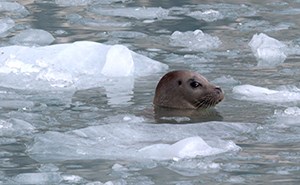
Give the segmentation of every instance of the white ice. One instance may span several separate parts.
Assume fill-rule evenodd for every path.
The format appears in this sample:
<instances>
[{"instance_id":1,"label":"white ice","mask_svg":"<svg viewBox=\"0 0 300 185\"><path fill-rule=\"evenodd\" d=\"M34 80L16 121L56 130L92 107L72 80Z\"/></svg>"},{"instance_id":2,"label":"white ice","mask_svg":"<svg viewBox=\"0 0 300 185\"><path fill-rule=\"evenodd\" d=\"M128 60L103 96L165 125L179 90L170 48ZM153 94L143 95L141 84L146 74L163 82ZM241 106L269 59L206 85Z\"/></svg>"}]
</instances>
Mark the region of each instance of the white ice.
<instances>
[{"instance_id":1,"label":"white ice","mask_svg":"<svg viewBox=\"0 0 300 185\"><path fill-rule=\"evenodd\" d=\"M48 45L55 41L55 38L48 32L43 30L37 29L28 29L22 31L10 39L10 42L13 44L20 45L37 46L43 46Z\"/></svg>"},{"instance_id":2,"label":"white ice","mask_svg":"<svg viewBox=\"0 0 300 185\"><path fill-rule=\"evenodd\" d=\"M226 152L239 150L239 147L235 145L232 141L225 139L232 137L242 137L256 127L256 124L238 124L222 122L210 122L201 124L179 125L163 125L141 124L121 122L89 127L68 132L53 132L49 131L45 133L37 135L34 140L33 145L29 147L27 151L32 158L39 161L48 161L52 162L56 161L78 159L111 159L144 160L154 159L157 160L177 160L183 158L193 158L199 156L208 156Z\"/></svg>"},{"instance_id":3,"label":"white ice","mask_svg":"<svg viewBox=\"0 0 300 185\"><path fill-rule=\"evenodd\" d=\"M106 76L118 77L119 76L132 76L134 72L134 64L131 52L130 51L127 47L120 45L114 45L116 46L112 46L111 49L109 49L106 55L106 61L102 69L101 73ZM115 62L118 61L118 65L116 67Z\"/></svg>"},{"instance_id":4,"label":"white ice","mask_svg":"<svg viewBox=\"0 0 300 185\"><path fill-rule=\"evenodd\" d=\"M183 139L173 144L158 144L147 146L139 150L140 153L142 153L143 157L160 160L164 159L166 160L171 159L178 160L176 159L189 158L194 158L198 156L207 156L226 152L232 150L238 150L238 147L232 142L224 142L225 146L221 148L212 147L205 142L201 137L197 136L193 137L191 137Z\"/></svg>"},{"instance_id":5,"label":"white ice","mask_svg":"<svg viewBox=\"0 0 300 185\"><path fill-rule=\"evenodd\" d=\"M296 125L300 126L300 108L298 107L289 107L283 110L275 110L274 114L274 118L275 118L277 124L285 127L289 125Z\"/></svg>"},{"instance_id":6,"label":"white ice","mask_svg":"<svg viewBox=\"0 0 300 185\"><path fill-rule=\"evenodd\" d=\"M225 18L224 17L219 11L211 9L204 11L195 11L188 14L188 16L190 16L196 19L203 20L207 22L212 22L218 20Z\"/></svg>"},{"instance_id":7,"label":"white ice","mask_svg":"<svg viewBox=\"0 0 300 185\"><path fill-rule=\"evenodd\" d=\"M133 18L138 19L162 19L167 17L169 13L169 10L161 8L162 7L156 8L158 7L147 7L149 8L143 7L134 7L114 8L105 8L102 7L98 8L91 8L91 11L98 14L108 16L117 16Z\"/></svg>"},{"instance_id":8,"label":"white ice","mask_svg":"<svg viewBox=\"0 0 300 185\"><path fill-rule=\"evenodd\" d=\"M236 98L239 99L243 100L259 102L268 103L288 103L288 102L292 103L299 102L300 100L300 89L296 88L285 88L281 87L281 88L277 90L273 90L268 88L250 85L248 83L247 85L243 85L235 86L233 89L233 94L234 92Z\"/></svg>"},{"instance_id":9,"label":"white ice","mask_svg":"<svg viewBox=\"0 0 300 185\"><path fill-rule=\"evenodd\" d=\"M114 88L114 84L123 79L123 86L127 88L133 86L133 82L132 78L136 76L141 76L165 70L169 67L168 66L136 53L121 45L115 45L111 46L89 41L81 41L68 44L62 44L40 47L10 46L0 48L0 74L1 78L0 83L1 86L19 89L33 89L46 90L51 87L56 88L78 88L76 89L97 87L106 85L109 89Z\"/></svg>"},{"instance_id":10,"label":"white ice","mask_svg":"<svg viewBox=\"0 0 300 185\"><path fill-rule=\"evenodd\" d=\"M176 31L171 35L170 40L170 44L174 46L184 47L185 48L189 50L196 51L204 51L217 48L221 45L221 42L218 37L209 35L209 34L204 33L200 30L196 30L194 31L190 31L184 32Z\"/></svg>"},{"instance_id":11,"label":"white ice","mask_svg":"<svg viewBox=\"0 0 300 185\"><path fill-rule=\"evenodd\" d=\"M256 34L254 35L249 43L249 47L250 46L252 51L258 62L257 66L260 67L273 67L283 63L287 56L286 57L285 51L288 47L283 43L263 33L259 33L261 34Z\"/></svg>"}]
</instances>

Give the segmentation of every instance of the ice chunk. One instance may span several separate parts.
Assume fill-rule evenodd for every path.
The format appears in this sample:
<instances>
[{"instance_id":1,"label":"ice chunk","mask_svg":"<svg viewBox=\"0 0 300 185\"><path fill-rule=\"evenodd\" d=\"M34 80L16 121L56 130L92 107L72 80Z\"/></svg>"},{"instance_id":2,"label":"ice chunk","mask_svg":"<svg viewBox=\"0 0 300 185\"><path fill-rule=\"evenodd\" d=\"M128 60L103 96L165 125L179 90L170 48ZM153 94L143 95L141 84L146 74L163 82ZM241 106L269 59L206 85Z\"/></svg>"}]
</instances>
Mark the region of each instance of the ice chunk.
<instances>
[{"instance_id":1,"label":"ice chunk","mask_svg":"<svg viewBox=\"0 0 300 185\"><path fill-rule=\"evenodd\" d=\"M203 11L197 11L189 13L188 16L190 16L197 19L203 20L207 22L211 22L221 19L225 18L224 17L220 12L212 9L207 10L202 12Z\"/></svg>"},{"instance_id":2,"label":"ice chunk","mask_svg":"<svg viewBox=\"0 0 300 185\"><path fill-rule=\"evenodd\" d=\"M59 5L66 6L81 6L90 4L96 0L55 0L55 3Z\"/></svg>"},{"instance_id":3,"label":"ice chunk","mask_svg":"<svg viewBox=\"0 0 300 185\"><path fill-rule=\"evenodd\" d=\"M168 66L141 55L129 50L127 47L119 45L111 46L89 41L82 41L68 44L62 44L40 47L10 46L0 48L0 77L1 75L0 86L22 89L25 88L40 89L48 89L49 87L58 88L86 88L99 87L99 84L104 85L113 86L112 82L117 80L108 81L106 77L127 77L142 76L161 71L166 70ZM133 80L127 80L129 84L125 86L132 87Z\"/></svg>"},{"instance_id":4,"label":"ice chunk","mask_svg":"<svg viewBox=\"0 0 300 185\"><path fill-rule=\"evenodd\" d=\"M43 134L39 134L35 137L33 145L28 148L29 155L36 160L49 162L76 159L117 159L140 160L147 160L152 159L161 160L177 158L188 158L195 157L199 155L207 156L230 151L234 151L240 149L231 141L225 141L221 137L237 137L241 134L243 139L247 133L257 126L254 124L236 124L217 122L212 122L201 124L179 125L161 125L141 124L121 122L89 127L68 132L47 132ZM168 132L163 131L168 130Z\"/></svg>"},{"instance_id":5,"label":"ice chunk","mask_svg":"<svg viewBox=\"0 0 300 185\"><path fill-rule=\"evenodd\" d=\"M1 100L0 103L0 108L9 109L25 109L32 108L34 106L34 102L30 101L22 100Z\"/></svg>"},{"instance_id":6,"label":"ice chunk","mask_svg":"<svg viewBox=\"0 0 300 185\"><path fill-rule=\"evenodd\" d=\"M169 12L169 10L164 9L160 7L159 8L155 7L148 7L150 8L142 7L136 7L116 8L105 8L102 7L98 8L92 8L91 11L98 14L108 16L117 16L133 18L140 19L162 19L168 16Z\"/></svg>"},{"instance_id":7,"label":"ice chunk","mask_svg":"<svg viewBox=\"0 0 300 185\"><path fill-rule=\"evenodd\" d=\"M199 51L203 51L218 48L221 43L221 42L218 37L209 35L209 34L204 33L200 30L195 30L194 32L190 31L184 32L176 31L171 35L170 40L170 44L174 46L184 47L189 49L190 50Z\"/></svg>"},{"instance_id":8,"label":"ice chunk","mask_svg":"<svg viewBox=\"0 0 300 185\"><path fill-rule=\"evenodd\" d=\"M183 158L194 158L198 156L207 156L225 152L234 148L237 149L238 147L233 143L230 144L232 145L227 147L220 149L222 148L215 148L208 145L201 137L197 136L195 137L191 137L183 139L171 145L167 144L157 144L145 147L139 150L140 153L145 157L152 159L160 159L158 160L165 159L175 159L175 160Z\"/></svg>"},{"instance_id":9,"label":"ice chunk","mask_svg":"<svg viewBox=\"0 0 300 185\"><path fill-rule=\"evenodd\" d=\"M267 34L259 33L261 34L256 34L254 35L249 43L249 47L250 46L252 51L258 62L257 66L260 67L273 67L283 63L287 56L286 57L285 51L287 47L285 44L273 38L266 35Z\"/></svg>"},{"instance_id":10,"label":"ice chunk","mask_svg":"<svg viewBox=\"0 0 300 185\"><path fill-rule=\"evenodd\" d=\"M30 29L22 31L21 32L10 39L10 42L14 44L23 45L29 45L33 46L36 45L43 46L51 44L56 39L48 32L43 30L37 29Z\"/></svg>"},{"instance_id":11,"label":"ice chunk","mask_svg":"<svg viewBox=\"0 0 300 185\"><path fill-rule=\"evenodd\" d=\"M46 172L48 173L42 172L44 173L23 173L18 175L13 178L13 182L14 181L21 184L56 184L61 182L62 180L60 173L56 172Z\"/></svg>"},{"instance_id":12,"label":"ice chunk","mask_svg":"<svg viewBox=\"0 0 300 185\"><path fill-rule=\"evenodd\" d=\"M236 85L240 83L239 81L235 80L232 76L228 75L226 76L222 76L213 80L212 82L216 84L223 84L232 85Z\"/></svg>"},{"instance_id":13,"label":"ice chunk","mask_svg":"<svg viewBox=\"0 0 300 185\"><path fill-rule=\"evenodd\" d=\"M300 125L300 108L298 107L289 107L284 110L275 110L274 115L275 118L277 123L281 125Z\"/></svg>"},{"instance_id":14,"label":"ice chunk","mask_svg":"<svg viewBox=\"0 0 300 185\"><path fill-rule=\"evenodd\" d=\"M115 27L120 28L129 27L132 25L131 22L126 22L114 21L110 19L101 17L102 18L87 18L82 16L78 14L71 14L67 16L68 19L71 24L76 24L85 25L91 27L97 27L103 29L107 28L106 27L110 28Z\"/></svg>"},{"instance_id":15,"label":"ice chunk","mask_svg":"<svg viewBox=\"0 0 300 185\"><path fill-rule=\"evenodd\" d=\"M267 88L250 85L241 85L239 86L235 86L233 89L233 93L237 94L236 98L243 100L254 101L258 102L271 103L278 103L291 102L291 103L295 102L300 101L300 91L299 89L291 90L282 89L284 90L272 90Z\"/></svg>"},{"instance_id":16,"label":"ice chunk","mask_svg":"<svg viewBox=\"0 0 300 185\"><path fill-rule=\"evenodd\" d=\"M96 2L98 4L111 4L115 2L124 2L127 0L103 0L99 1L93 0L55 0L55 3L62 6L80 6L89 5Z\"/></svg>"},{"instance_id":17,"label":"ice chunk","mask_svg":"<svg viewBox=\"0 0 300 185\"><path fill-rule=\"evenodd\" d=\"M23 136L29 134L33 134L31 133L35 132L35 127L33 126L29 123L25 121L18 119L9 119L7 120L0 120L0 136L9 137L16 137Z\"/></svg>"},{"instance_id":18,"label":"ice chunk","mask_svg":"<svg viewBox=\"0 0 300 185\"><path fill-rule=\"evenodd\" d=\"M0 12L9 12L14 13L18 15L25 16L29 15L29 13L26 8L22 5L16 2L0 2Z\"/></svg>"},{"instance_id":19,"label":"ice chunk","mask_svg":"<svg viewBox=\"0 0 300 185\"><path fill-rule=\"evenodd\" d=\"M3 18L5 19L0 19L0 37L3 33L7 32L7 31L15 26L15 24L14 20L13 20L9 18Z\"/></svg>"},{"instance_id":20,"label":"ice chunk","mask_svg":"<svg viewBox=\"0 0 300 185\"><path fill-rule=\"evenodd\" d=\"M134 72L134 64L131 52L127 47L120 45L113 45L108 51L106 55L106 61L102 69L101 73L106 76L114 77L125 76L132 76Z\"/></svg>"}]
</instances>

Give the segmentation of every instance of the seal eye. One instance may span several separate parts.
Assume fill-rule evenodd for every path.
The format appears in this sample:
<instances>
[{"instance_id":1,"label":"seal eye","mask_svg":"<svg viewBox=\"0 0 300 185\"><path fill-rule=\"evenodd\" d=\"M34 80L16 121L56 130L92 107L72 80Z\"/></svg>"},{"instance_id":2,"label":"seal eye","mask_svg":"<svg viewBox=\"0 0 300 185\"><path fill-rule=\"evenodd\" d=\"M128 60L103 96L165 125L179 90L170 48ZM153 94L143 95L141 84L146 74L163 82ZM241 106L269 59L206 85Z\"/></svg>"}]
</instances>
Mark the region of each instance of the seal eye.
<instances>
[{"instance_id":1,"label":"seal eye","mask_svg":"<svg viewBox=\"0 0 300 185\"><path fill-rule=\"evenodd\" d=\"M196 81L192 81L190 84L190 85L192 88L196 88L200 86L202 86L202 84L200 84L200 83Z\"/></svg>"},{"instance_id":2,"label":"seal eye","mask_svg":"<svg viewBox=\"0 0 300 185\"><path fill-rule=\"evenodd\" d=\"M183 83L182 82L181 80L177 80L179 81L177 82L179 86Z\"/></svg>"}]
</instances>

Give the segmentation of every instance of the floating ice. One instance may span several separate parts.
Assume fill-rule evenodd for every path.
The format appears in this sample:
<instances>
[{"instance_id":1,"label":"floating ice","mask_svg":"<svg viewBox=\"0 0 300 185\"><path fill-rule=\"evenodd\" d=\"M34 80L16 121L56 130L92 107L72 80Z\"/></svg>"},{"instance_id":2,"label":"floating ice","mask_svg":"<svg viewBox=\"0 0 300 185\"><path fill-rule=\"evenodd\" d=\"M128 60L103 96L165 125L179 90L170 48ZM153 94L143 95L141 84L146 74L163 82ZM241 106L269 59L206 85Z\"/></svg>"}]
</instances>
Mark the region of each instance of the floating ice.
<instances>
[{"instance_id":1,"label":"floating ice","mask_svg":"<svg viewBox=\"0 0 300 185\"><path fill-rule=\"evenodd\" d=\"M43 30L37 29L30 29L22 31L21 32L10 39L10 42L14 44L21 45L28 45L32 46L36 45L43 46L51 44L56 39L48 32Z\"/></svg>"},{"instance_id":2,"label":"floating ice","mask_svg":"<svg viewBox=\"0 0 300 185\"><path fill-rule=\"evenodd\" d=\"M249 43L249 47L250 46L252 51L258 62L258 67L273 67L283 63L287 56L286 57L285 51L287 47L285 44L277 40L266 35L267 34L259 33L261 34L256 34L254 35Z\"/></svg>"},{"instance_id":3,"label":"floating ice","mask_svg":"<svg viewBox=\"0 0 300 185\"><path fill-rule=\"evenodd\" d=\"M49 89L49 87L60 88L89 88L103 86L106 84L110 87L114 87L114 81L120 81L116 79L107 80L107 77L130 77L146 75L168 69L167 65L158 62L146 57L133 52L128 49L124 46L119 45L111 46L89 41L81 41L69 44L62 44L40 47L10 46L0 48L0 74L1 78L0 83L1 86L21 89ZM133 80L128 80L123 78L125 86L132 87ZM129 84L126 85L126 80Z\"/></svg>"},{"instance_id":4,"label":"floating ice","mask_svg":"<svg viewBox=\"0 0 300 185\"><path fill-rule=\"evenodd\" d=\"M201 12L203 11L197 11L189 13L188 16L190 16L197 19L203 20L207 22L211 22L221 19L225 18L224 17L220 12L215 10L210 9L208 10Z\"/></svg>"},{"instance_id":5,"label":"floating ice","mask_svg":"<svg viewBox=\"0 0 300 185\"><path fill-rule=\"evenodd\" d=\"M236 98L243 100L244 100L269 103L280 103L289 102L293 103L299 101L300 101L300 90L296 88L293 90L291 89L273 90L267 88L250 85L241 85L239 86L235 86L233 89L233 93L237 94L236 95Z\"/></svg>"},{"instance_id":6,"label":"floating ice","mask_svg":"<svg viewBox=\"0 0 300 185\"><path fill-rule=\"evenodd\" d=\"M275 110L274 115L275 118L277 123L281 125L300 125L300 108L298 107L289 107L284 110Z\"/></svg>"},{"instance_id":7,"label":"floating ice","mask_svg":"<svg viewBox=\"0 0 300 185\"><path fill-rule=\"evenodd\" d=\"M0 19L0 37L3 33L7 32L7 31L15 26L15 24L14 20L13 20L9 18L3 18L5 19Z\"/></svg>"},{"instance_id":8,"label":"floating ice","mask_svg":"<svg viewBox=\"0 0 300 185\"><path fill-rule=\"evenodd\" d=\"M131 52L127 47L120 45L115 45L110 48L106 55L106 61L102 69L101 73L106 76L111 76L115 77L122 76L129 76L133 75L134 71L134 64ZM115 65L116 61L118 61L118 65Z\"/></svg>"},{"instance_id":9,"label":"floating ice","mask_svg":"<svg viewBox=\"0 0 300 185\"><path fill-rule=\"evenodd\" d=\"M236 85L240 83L240 82L236 80L231 76L230 75L224 76L224 75L220 77L213 80L212 82L216 84L223 84L232 85Z\"/></svg>"},{"instance_id":10,"label":"floating ice","mask_svg":"<svg viewBox=\"0 0 300 185\"><path fill-rule=\"evenodd\" d=\"M97 126L93 126L69 132L47 132L43 134L39 134L35 137L33 145L27 149L30 156L36 160L41 161L56 161L76 159L116 159L143 160L153 159L160 160L184 158L212 155L229 151L233 151L240 149L231 141L221 140L227 137L231 137L240 135L244 138L247 133L257 126L254 124L236 124L217 122L209 122L209 123L185 125L159 125L128 123L113 123Z\"/></svg>"},{"instance_id":11,"label":"floating ice","mask_svg":"<svg viewBox=\"0 0 300 185\"><path fill-rule=\"evenodd\" d=\"M59 172L43 172L41 173L23 173L16 176L12 179L15 182L22 184L56 184L61 182L62 180L61 176Z\"/></svg>"},{"instance_id":12,"label":"floating ice","mask_svg":"<svg viewBox=\"0 0 300 185\"><path fill-rule=\"evenodd\" d=\"M148 146L143 148L138 151L141 152L143 156L144 157L152 159L157 159L159 160L164 159L168 160L169 159L173 159L190 158L194 158L198 156L207 156L222 153L231 150L236 150L239 148L232 142L224 143L226 146L223 148L217 148L209 146L201 137L197 136L193 137L191 137L183 139L171 145L169 144L157 144Z\"/></svg>"},{"instance_id":13,"label":"floating ice","mask_svg":"<svg viewBox=\"0 0 300 185\"><path fill-rule=\"evenodd\" d=\"M99 8L92 8L91 11L98 14L108 16L117 16L133 18L140 19L162 19L168 16L169 12L170 11L165 9L158 7L160 8L152 7L147 8L145 7L136 7L116 8L105 8L101 7Z\"/></svg>"},{"instance_id":14,"label":"floating ice","mask_svg":"<svg viewBox=\"0 0 300 185\"><path fill-rule=\"evenodd\" d=\"M82 6L91 4L97 2L97 4L111 4L115 2L124 2L127 0L103 0L99 1L93 0L55 0L55 3L62 6Z\"/></svg>"},{"instance_id":15,"label":"floating ice","mask_svg":"<svg viewBox=\"0 0 300 185\"><path fill-rule=\"evenodd\" d=\"M25 121L18 119L9 119L7 120L0 120L0 136L3 137L16 137L23 136L29 134L33 134L31 133L35 132L35 127L34 127L29 123Z\"/></svg>"},{"instance_id":16,"label":"floating ice","mask_svg":"<svg viewBox=\"0 0 300 185\"><path fill-rule=\"evenodd\" d=\"M221 42L218 37L212 36L208 34L203 33L201 30L195 30L194 32L190 31L184 32L176 31L171 35L170 40L170 44L174 46L177 46L184 47L190 50L199 51L203 51L218 48L221 43Z\"/></svg>"},{"instance_id":17,"label":"floating ice","mask_svg":"<svg viewBox=\"0 0 300 185\"><path fill-rule=\"evenodd\" d=\"M81 6L90 4L96 0L55 0L55 3L62 6Z\"/></svg>"},{"instance_id":18,"label":"floating ice","mask_svg":"<svg viewBox=\"0 0 300 185\"><path fill-rule=\"evenodd\" d=\"M27 16L29 13L26 8L22 5L16 2L0 2L0 12L10 12L18 15L24 17L22 16Z\"/></svg>"},{"instance_id":19,"label":"floating ice","mask_svg":"<svg viewBox=\"0 0 300 185\"><path fill-rule=\"evenodd\" d=\"M130 22L125 22L115 21L110 19L106 19L102 17L98 19L96 18L87 18L82 16L78 14L71 14L67 16L68 19L71 24L78 24L87 26L100 28L102 29L115 27L119 28L128 27L132 26Z\"/></svg>"}]
</instances>

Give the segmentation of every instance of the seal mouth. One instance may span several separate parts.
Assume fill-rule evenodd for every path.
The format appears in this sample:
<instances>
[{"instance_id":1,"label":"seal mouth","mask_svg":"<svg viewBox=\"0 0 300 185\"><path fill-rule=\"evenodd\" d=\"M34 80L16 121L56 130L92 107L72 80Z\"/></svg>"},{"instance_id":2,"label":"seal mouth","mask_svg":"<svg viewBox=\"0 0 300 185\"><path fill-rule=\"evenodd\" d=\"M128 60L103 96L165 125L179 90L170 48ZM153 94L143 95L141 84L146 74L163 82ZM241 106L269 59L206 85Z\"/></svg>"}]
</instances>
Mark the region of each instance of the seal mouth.
<instances>
[{"instance_id":1,"label":"seal mouth","mask_svg":"<svg viewBox=\"0 0 300 185\"><path fill-rule=\"evenodd\" d=\"M201 97L201 99L196 99L194 103L194 105L196 109L204 109L208 108L213 107L219 103L223 100L223 96L218 97L212 96L204 96L206 97Z\"/></svg>"}]
</instances>

